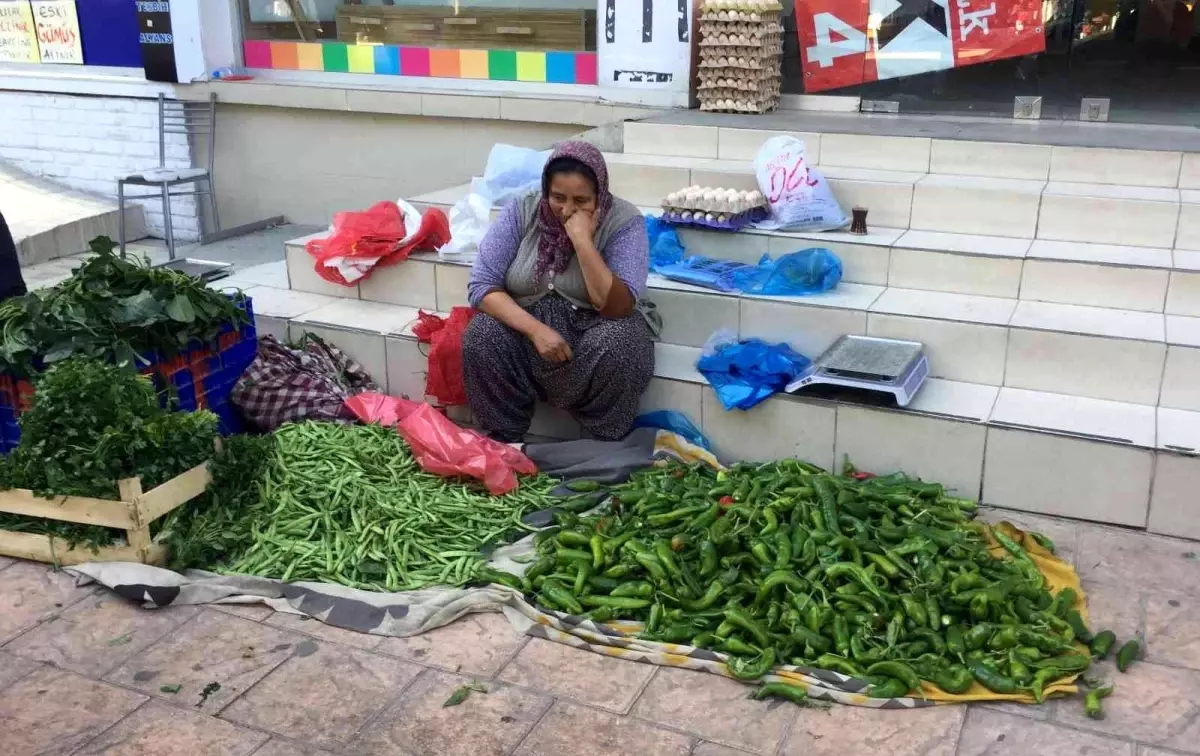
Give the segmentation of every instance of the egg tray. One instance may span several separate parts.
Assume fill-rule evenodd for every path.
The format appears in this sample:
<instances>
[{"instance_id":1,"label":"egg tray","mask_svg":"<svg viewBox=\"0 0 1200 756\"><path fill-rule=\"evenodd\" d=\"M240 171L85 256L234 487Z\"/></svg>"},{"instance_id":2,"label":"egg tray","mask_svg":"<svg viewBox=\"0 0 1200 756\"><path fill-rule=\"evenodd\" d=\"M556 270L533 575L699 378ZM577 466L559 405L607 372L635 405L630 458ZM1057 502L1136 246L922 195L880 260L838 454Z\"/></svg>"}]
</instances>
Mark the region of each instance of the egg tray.
<instances>
[{"instance_id":1,"label":"egg tray","mask_svg":"<svg viewBox=\"0 0 1200 756\"><path fill-rule=\"evenodd\" d=\"M782 28L780 15L776 13L756 14L745 14L736 17L728 16L721 18L717 13L707 13L700 17L701 26L712 24L727 26L731 24L768 25L777 25Z\"/></svg>"},{"instance_id":2,"label":"egg tray","mask_svg":"<svg viewBox=\"0 0 1200 756\"><path fill-rule=\"evenodd\" d=\"M745 212L761 205L752 203L748 200L736 200L731 204L725 200L716 200L708 201L701 199L686 203L670 203L664 198L660 205L664 212L673 212L677 214L684 211L729 214L737 214Z\"/></svg>"},{"instance_id":3,"label":"egg tray","mask_svg":"<svg viewBox=\"0 0 1200 756\"><path fill-rule=\"evenodd\" d=\"M702 37L720 33L728 34L732 33L743 34L779 34L783 32L783 27L778 22L772 21L707 21L699 25L699 32Z\"/></svg>"},{"instance_id":4,"label":"egg tray","mask_svg":"<svg viewBox=\"0 0 1200 756\"><path fill-rule=\"evenodd\" d=\"M705 69L729 69L753 71L778 71L780 67L780 57L772 56L764 60L751 57L743 57L741 63L736 59L731 62L726 58L715 60L706 60L702 58L698 67Z\"/></svg>"},{"instance_id":5,"label":"egg tray","mask_svg":"<svg viewBox=\"0 0 1200 756\"><path fill-rule=\"evenodd\" d=\"M663 214L663 218L676 225L707 228L731 231L737 231L748 225L764 220L769 214L767 208L761 206L752 208L743 212L731 215L723 221L715 219L711 221L706 220L703 216L698 219L694 217L685 220L682 216L682 211L666 210Z\"/></svg>"},{"instance_id":6,"label":"egg tray","mask_svg":"<svg viewBox=\"0 0 1200 756\"><path fill-rule=\"evenodd\" d=\"M699 75L699 81L703 84L715 85L719 79L731 79L749 82L765 82L781 79L780 68L741 69L737 68L705 68Z\"/></svg>"},{"instance_id":7,"label":"egg tray","mask_svg":"<svg viewBox=\"0 0 1200 756\"><path fill-rule=\"evenodd\" d=\"M700 43L701 48L724 48L745 48L758 51L767 50L782 46L781 34L773 33L765 35L758 35L753 39L748 35L710 35L703 37ZM719 37L725 36L724 41Z\"/></svg>"},{"instance_id":8,"label":"egg tray","mask_svg":"<svg viewBox=\"0 0 1200 756\"><path fill-rule=\"evenodd\" d=\"M763 114L775 110L778 105L778 99L774 99L768 102L756 103L743 103L742 107L735 106L731 107L725 106L718 101L711 101L707 102L701 99L699 110L703 112L741 113L746 114Z\"/></svg>"},{"instance_id":9,"label":"egg tray","mask_svg":"<svg viewBox=\"0 0 1200 756\"><path fill-rule=\"evenodd\" d=\"M709 102L720 100L731 99L735 101L756 102L777 99L780 94L779 88L741 89L734 87L700 89L698 97Z\"/></svg>"}]
</instances>

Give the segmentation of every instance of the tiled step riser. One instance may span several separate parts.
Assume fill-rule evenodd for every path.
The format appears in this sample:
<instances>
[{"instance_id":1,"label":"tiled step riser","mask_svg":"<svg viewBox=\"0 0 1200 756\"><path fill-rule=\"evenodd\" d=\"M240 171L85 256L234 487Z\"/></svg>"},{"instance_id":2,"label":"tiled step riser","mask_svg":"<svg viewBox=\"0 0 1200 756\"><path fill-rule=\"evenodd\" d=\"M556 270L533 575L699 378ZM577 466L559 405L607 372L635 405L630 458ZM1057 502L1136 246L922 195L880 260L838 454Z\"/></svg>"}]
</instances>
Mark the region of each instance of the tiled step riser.
<instances>
[{"instance_id":1,"label":"tiled step riser","mask_svg":"<svg viewBox=\"0 0 1200 756\"><path fill-rule=\"evenodd\" d=\"M1167 248L1177 245L1184 249L1200 248L1200 205L1180 204L1176 201L1055 194L1053 184L1043 193L1040 182L931 175L911 183L900 181L890 182L828 176L828 183L845 211L857 206L869 208L868 225L939 232ZM638 205L657 206L667 194L692 184L750 190L758 187L748 165L742 170L612 162L609 167L612 191ZM1179 193L1172 190L1160 190L1172 196Z\"/></svg>"},{"instance_id":2,"label":"tiled step riser","mask_svg":"<svg viewBox=\"0 0 1200 756\"><path fill-rule=\"evenodd\" d=\"M717 159L752 160L764 140L784 132L804 140L809 163L826 166L918 171L942 174L1191 189L1200 189L1200 155L1152 151L1107 149L844 134L822 134L630 122L624 125L624 149L626 153Z\"/></svg>"},{"instance_id":3,"label":"tiled step riser","mask_svg":"<svg viewBox=\"0 0 1200 756\"><path fill-rule=\"evenodd\" d=\"M952 380L1006 386L1154 406L1162 396L1166 406L1200 411L1200 376L1200 349L1171 347L1173 359L1167 360L1167 347L1161 343L968 322L803 304L804 301L745 298L654 287L646 296L657 305L664 319L662 342L700 348L718 330L732 331L742 337L789 343L803 355L818 356L844 333L914 340L924 343L931 359L931 375ZM466 303L467 267L413 259L379 270L362 287L336 287L335 294L443 312ZM309 266L290 264L292 288L327 293L328 284L316 278ZM293 263L304 263L306 256L293 255ZM904 271L904 266L893 260L893 271ZM1061 283L1070 292L1069 275ZM995 263L991 258L970 258Z\"/></svg>"},{"instance_id":4,"label":"tiled step riser","mask_svg":"<svg viewBox=\"0 0 1200 756\"><path fill-rule=\"evenodd\" d=\"M1154 532L1191 537L1200 537L1200 518L1195 511L1193 494L1200 482L1200 459L1128 446L906 413L777 397L748 412L725 412L706 385L655 377L641 403L641 410L676 409L690 416L712 440L717 452L755 461L797 456L834 469L846 455L861 468L883 472L899 470L947 484L962 496L982 497L987 503L1006 508L1139 527L1149 526ZM423 393L426 359L409 338L373 337L384 342L384 373L390 394L418 397ZM539 406L531 433L557 438L579 438L579 426L563 412ZM299 328L315 331L360 360L378 363L378 345L372 347L374 355L361 353L362 345L344 331L291 324L295 337Z\"/></svg>"}]
</instances>

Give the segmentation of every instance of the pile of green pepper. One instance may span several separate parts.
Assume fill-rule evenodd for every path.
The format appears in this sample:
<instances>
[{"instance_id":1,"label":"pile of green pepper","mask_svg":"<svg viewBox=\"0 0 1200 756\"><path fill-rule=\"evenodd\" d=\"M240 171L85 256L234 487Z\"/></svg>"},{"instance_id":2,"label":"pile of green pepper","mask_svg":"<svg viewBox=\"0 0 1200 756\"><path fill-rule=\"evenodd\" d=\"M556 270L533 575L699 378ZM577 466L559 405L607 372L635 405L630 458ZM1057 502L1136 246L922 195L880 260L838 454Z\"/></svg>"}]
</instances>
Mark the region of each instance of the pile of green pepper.
<instances>
[{"instance_id":1,"label":"pile of green pepper","mask_svg":"<svg viewBox=\"0 0 1200 756\"><path fill-rule=\"evenodd\" d=\"M557 526L535 537L537 558L513 585L523 588L541 606L602 621L633 620L644 622L643 638L716 650L727 654L730 674L748 680L760 678L779 663L831 670L869 681L871 697L890 698L918 691L924 680L953 695L966 692L974 681L999 694L1027 692L1040 702L1048 685L1087 670L1091 657L1077 649L1092 637L1074 607L1078 597L1068 588L1052 596L1041 572L1017 540L1021 533L1003 523L995 528L975 520L976 502L947 496L942 486L896 474L883 477L835 476L800 460L785 460L758 465L744 463L720 472L702 465L670 464L635 473L628 483L611 489L610 507L584 518L568 510L559 512ZM988 550L993 542L1006 550L999 559ZM1052 549L1053 543L1038 534L1038 542Z\"/></svg>"}]
</instances>

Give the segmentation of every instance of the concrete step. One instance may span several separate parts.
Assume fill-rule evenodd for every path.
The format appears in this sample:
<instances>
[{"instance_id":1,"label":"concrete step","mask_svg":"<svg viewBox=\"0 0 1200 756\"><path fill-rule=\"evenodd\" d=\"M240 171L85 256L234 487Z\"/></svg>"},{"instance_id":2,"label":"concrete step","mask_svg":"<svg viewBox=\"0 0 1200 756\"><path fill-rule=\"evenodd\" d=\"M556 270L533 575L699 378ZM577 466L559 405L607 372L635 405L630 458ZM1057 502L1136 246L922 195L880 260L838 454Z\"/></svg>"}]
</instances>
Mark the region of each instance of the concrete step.
<instances>
[{"instance_id":1,"label":"concrete step","mask_svg":"<svg viewBox=\"0 0 1200 756\"><path fill-rule=\"evenodd\" d=\"M1025 180L1188 189L1200 189L1200 154L1175 151L1119 149L877 135L803 131L798 132L645 122L624 123L624 153L631 154L751 161L764 141L782 133L804 140L809 162L824 167L862 168Z\"/></svg>"},{"instance_id":2,"label":"concrete step","mask_svg":"<svg viewBox=\"0 0 1200 756\"><path fill-rule=\"evenodd\" d=\"M869 208L868 225L929 231L1194 250L1200 249L1200 192L1175 188L989 177L821 165L821 169L843 209L859 206ZM622 153L606 155L613 192L639 205L656 206L667 193L692 184L740 189L757 189L751 161Z\"/></svg>"},{"instance_id":3,"label":"concrete step","mask_svg":"<svg viewBox=\"0 0 1200 756\"><path fill-rule=\"evenodd\" d=\"M724 294L651 276L647 298L656 303L664 319L663 342L698 348L717 330L729 329L743 336L789 343L802 354L816 357L843 334L865 334L924 342L931 359L931 374L940 378L1190 410L1200 410L1200 377L1200 318L1167 312L1038 301L1015 296L993 296L844 282L833 292L802 297L768 297ZM403 264L381 269L359 286L344 287L323 281L312 271L312 262L302 246L307 237L287 244L290 288L324 295L442 311L465 304L469 267L420 253ZM1106 296L1102 282L1089 289L1072 281L1073 262L1042 270L1039 260L1015 259L1029 271L1017 273L1012 285L1053 293L1060 288L1074 293L1062 296L1080 299L1090 290L1099 302ZM1193 274L1181 274L1170 302L1182 312L1200 306ZM920 261L912 265L893 247L888 280L924 279ZM1157 273L1159 286L1136 303L1149 307L1167 292L1167 271L1146 269ZM988 263L995 261L984 256L963 256ZM1123 296L1133 298L1136 290L1122 288ZM917 238L923 247L936 240Z\"/></svg>"},{"instance_id":4,"label":"concrete step","mask_svg":"<svg viewBox=\"0 0 1200 756\"><path fill-rule=\"evenodd\" d=\"M860 403L778 395L748 412L726 412L694 366L699 348L661 342L656 347L656 376L641 403L644 410L673 408L689 415L713 441L718 452L738 458L767 460L797 455L832 469L847 455L862 468L884 472L899 470L948 483L960 493L1006 508L1119 524L1190 538L1200 537L1200 514L1193 502L1200 476L1200 411L1094 399L985 383L930 379L908 408L878 407ZM250 288L261 332L296 338L306 331L319 334L360 362L391 394L422 398L427 360L410 332L418 314L416 308L259 286ZM559 438L579 437L579 426L565 413L545 406L536 413L533 434Z\"/></svg>"},{"instance_id":5,"label":"concrete step","mask_svg":"<svg viewBox=\"0 0 1200 756\"><path fill-rule=\"evenodd\" d=\"M119 214L115 202L62 187L48 180L25 173L0 162L0 205L17 247L19 262L24 267L74 255L87 250L89 242L97 236L107 235L114 240L118 239ZM140 239L146 235L143 207L134 205L126 208L127 239Z\"/></svg>"},{"instance_id":6,"label":"concrete step","mask_svg":"<svg viewBox=\"0 0 1200 756\"><path fill-rule=\"evenodd\" d=\"M846 282L1044 301L1186 315L1200 315L1200 252L1178 249L914 230L872 226L868 235L860 236L842 232L776 232L747 229L737 233L682 227L678 232L687 252L754 264L764 253L776 256L813 246L829 247L842 259ZM449 208L469 190L465 185L420 196L416 203ZM646 214L658 214L658 208L644 207Z\"/></svg>"}]
</instances>

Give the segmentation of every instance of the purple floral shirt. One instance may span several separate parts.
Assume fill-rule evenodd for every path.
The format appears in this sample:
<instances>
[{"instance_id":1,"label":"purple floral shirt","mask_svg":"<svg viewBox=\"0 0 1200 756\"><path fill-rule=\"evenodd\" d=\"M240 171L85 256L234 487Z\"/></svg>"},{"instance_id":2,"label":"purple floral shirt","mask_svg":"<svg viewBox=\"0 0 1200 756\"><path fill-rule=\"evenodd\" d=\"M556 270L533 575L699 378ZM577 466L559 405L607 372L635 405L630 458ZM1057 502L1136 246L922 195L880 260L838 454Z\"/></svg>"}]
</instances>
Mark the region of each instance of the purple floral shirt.
<instances>
[{"instance_id":1,"label":"purple floral shirt","mask_svg":"<svg viewBox=\"0 0 1200 756\"><path fill-rule=\"evenodd\" d=\"M478 307L484 296L491 291L505 289L505 278L509 267L515 258L526 231L521 224L519 198L506 204L481 241L478 254L472 269L468 285L468 297L472 307ZM637 216L613 233L601 254L612 273L627 285L635 300L641 297L646 288L649 262L649 244L643 218Z\"/></svg>"}]
</instances>

